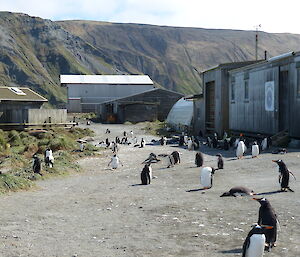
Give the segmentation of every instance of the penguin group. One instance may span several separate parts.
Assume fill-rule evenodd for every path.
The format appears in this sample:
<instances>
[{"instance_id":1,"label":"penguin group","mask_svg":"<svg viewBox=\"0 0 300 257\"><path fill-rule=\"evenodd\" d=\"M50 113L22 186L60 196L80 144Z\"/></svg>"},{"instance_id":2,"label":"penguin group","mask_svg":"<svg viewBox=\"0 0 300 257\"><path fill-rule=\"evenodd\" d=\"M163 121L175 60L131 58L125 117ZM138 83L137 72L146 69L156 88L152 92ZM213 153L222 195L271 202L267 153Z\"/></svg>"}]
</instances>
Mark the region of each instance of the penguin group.
<instances>
[{"instance_id":1,"label":"penguin group","mask_svg":"<svg viewBox=\"0 0 300 257\"><path fill-rule=\"evenodd\" d=\"M225 197L252 196L253 200L257 201L260 205L258 212L258 223L252 226L242 246L242 257L262 257L265 250L269 250L276 246L278 221L275 211L268 200L263 197L259 199L254 191L244 186L235 186L223 193L220 197ZM224 134L223 139L218 137L218 133L214 133L212 137L207 137L206 142L207 146L217 149L223 149L227 151L231 147L235 147L235 152L237 159L242 159L248 148L251 153L252 158L257 158L261 151L266 151L269 146L268 138L264 138L261 142L256 141L250 142L241 135L237 139L229 138L227 134ZM143 165L139 170L140 174L141 185L151 185L153 178L158 178L153 175L153 168L155 172L155 165L161 161L162 157L166 158L167 164L167 168L171 168L181 163L180 152L174 151L169 154L158 154L152 153L140 163ZM219 172L226 172L224 159L221 153L215 154L216 158L216 167L205 164L204 156L202 152L198 150L195 154L195 164L200 170L200 183L202 186L201 190L213 189L214 181L214 176ZM282 160L272 160L278 165L279 171L279 176L278 180L280 185L280 190L293 192L289 185L290 174L294 177L294 174L290 171ZM184 148L189 151L193 151L199 148L200 144L198 139L184 133L179 137L178 146ZM108 165L115 169L122 164L115 151ZM130 138L136 140L134 145L140 148L144 148L146 144L144 138L140 138L140 144L130 131ZM156 143L162 146L166 146L167 140L163 135ZM122 136L127 138L127 132L124 131ZM117 138L115 141L118 142Z\"/></svg>"}]
</instances>

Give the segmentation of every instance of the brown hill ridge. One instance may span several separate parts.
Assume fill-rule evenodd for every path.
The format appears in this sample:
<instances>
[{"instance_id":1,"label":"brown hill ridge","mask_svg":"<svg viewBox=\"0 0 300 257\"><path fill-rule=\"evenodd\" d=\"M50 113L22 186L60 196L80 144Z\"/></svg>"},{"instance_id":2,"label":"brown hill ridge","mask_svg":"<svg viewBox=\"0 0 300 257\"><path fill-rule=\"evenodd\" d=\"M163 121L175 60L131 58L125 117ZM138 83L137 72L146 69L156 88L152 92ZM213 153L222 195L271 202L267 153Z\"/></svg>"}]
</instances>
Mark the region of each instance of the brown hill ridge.
<instances>
[{"instance_id":1,"label":"brown hill ridge","mask_svg":"<svg viewBox=\"0 0 300 257\"><path fill-rule=\"evenodd\" d=\"M199 72L209 67L225 62L253 60L255 54L254 45L255 31L217 30L194 28L187 28L169 27L135 24L122 24L91 21L63 21L55 22L35 17L31 17L25 14L1 12L0 17L0 85L16 85L28 86L37 91L49 99L52 104L63 103L66 99L65 93L59 84L59 74L147 74L160 86L186 94L195 93L201 91L201 81ZM288 34L274 34L259 32L259 58L263 58L264 50L267 50L270 57L278 55L286 52L299 50L300 42L300 35Z\"/></svg>"}]
</instances>

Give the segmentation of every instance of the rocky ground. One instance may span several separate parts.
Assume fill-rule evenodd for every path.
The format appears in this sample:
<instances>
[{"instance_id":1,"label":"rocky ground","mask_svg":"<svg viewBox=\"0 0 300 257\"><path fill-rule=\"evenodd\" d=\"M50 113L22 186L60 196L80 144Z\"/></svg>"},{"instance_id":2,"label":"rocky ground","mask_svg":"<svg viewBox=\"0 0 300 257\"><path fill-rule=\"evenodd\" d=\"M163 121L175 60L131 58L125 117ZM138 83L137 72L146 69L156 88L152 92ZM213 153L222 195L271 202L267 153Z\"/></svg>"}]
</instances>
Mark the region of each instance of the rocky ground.
<instances>
[{"instance_id":1,"label":"rocky ground","mask_svg":"<svg viewBox=\"0 0 300 257\"><path fill-rule=\"evenodd\" d=\"M195 166L194 161L195 152L180 148L174 145L160 146L146 145L145 149L123 145L118 154L124 166L116 170L110 170L107 166L112 152L106 150L98 157L88 158L78 161L85 171L66 177L62 177L39 182L39 188L33 191L13 193L0 196L1 217L0 222L0 256L60 257L65 256L91 257L148 256L159 257L172 256L208 256L212 257L227 256L241 256L241 248L244 240L253 223L257 222L259 203L249 197L225 198L218 197L224 192L237 185L247 186L269 199L277 214L280 222L280 228L277 247L264 256L289 257L300 256L300 151L291 151L285 155L263 154L253 160L248 154L243 160L235 160L233 151L221 152L225 157L225 169L215 172L213 189L202 190L199 179L200 169ZM141 162L152 152L159 154L171 152L176 149L181 153L182 163L172 168L166 169L166 159L152 166L155 178L150 185L144 186L140 185L140 172L143 166ZM139 141L143 136L148 144L155 137L144 134L139 125L91 125L97 133L95 144L106 138L105 130L109 126L112 132L108 137L112 139L117 135L121 136L122 132L133 130ZM282 158L298 178L297 182L291 179L291 186L296 192L276 193L279 188L277 166L270 160ZM216 155L219 151L202 146L201 150L205 155L205 166L216 166Z\"/></svg>"}]
</instances>

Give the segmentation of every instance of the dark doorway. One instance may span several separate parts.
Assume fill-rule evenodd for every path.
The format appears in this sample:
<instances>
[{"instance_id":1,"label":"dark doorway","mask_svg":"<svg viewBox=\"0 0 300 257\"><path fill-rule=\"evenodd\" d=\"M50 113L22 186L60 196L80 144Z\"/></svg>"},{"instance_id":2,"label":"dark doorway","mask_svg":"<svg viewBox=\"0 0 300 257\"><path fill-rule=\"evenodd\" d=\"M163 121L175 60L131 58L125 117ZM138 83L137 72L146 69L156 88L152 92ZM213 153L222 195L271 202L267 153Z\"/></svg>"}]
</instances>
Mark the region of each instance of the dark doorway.
<instances>
[{"instance_id":1,"label":"dark doorway","mask_svg":"<svg viewBox=\"0 0 300 257\"><path fill-rule=\"evenodd\" d=\"M210 134L214 132L215 130L215 81L211 81L211 82L206 83L206 98L205 96L206 102L206 116L205 125L206 133Z\"/></svg>"},{"instance_id":2,"label":"dark doorway","mask_svg":"<svg viewBox=\"0 0 300 257\"><path fill-rule=\"evenodd\" d=\"M281 131L289 129L289 103L288 99L289 93L289 80L288 71L280 71L279 80L279 131Z\"/></svg>"}]
</instances>

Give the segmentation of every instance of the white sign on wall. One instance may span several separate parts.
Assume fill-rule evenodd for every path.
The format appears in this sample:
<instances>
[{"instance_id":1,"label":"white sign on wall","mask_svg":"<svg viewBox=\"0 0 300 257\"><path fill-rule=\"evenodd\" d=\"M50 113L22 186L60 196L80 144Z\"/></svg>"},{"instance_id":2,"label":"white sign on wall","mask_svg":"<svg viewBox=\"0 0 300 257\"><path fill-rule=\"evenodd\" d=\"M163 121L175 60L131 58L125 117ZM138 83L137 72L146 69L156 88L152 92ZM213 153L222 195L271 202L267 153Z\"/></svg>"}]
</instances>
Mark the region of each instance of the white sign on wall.
<instances>
[{"instance_id":1,"label":"white sign on wall","mask_svg":"<svg viewBox=\"0 0 300 257\"><path fill-rule=\"evenodd\" d=\"M274 111L275 100L274 97L274 81L269 81L265 83L265 110L268 111Z\"/></svg>"}]
</instances>

